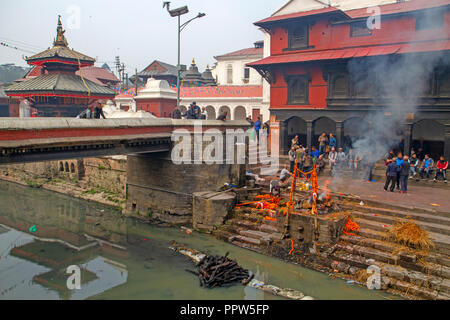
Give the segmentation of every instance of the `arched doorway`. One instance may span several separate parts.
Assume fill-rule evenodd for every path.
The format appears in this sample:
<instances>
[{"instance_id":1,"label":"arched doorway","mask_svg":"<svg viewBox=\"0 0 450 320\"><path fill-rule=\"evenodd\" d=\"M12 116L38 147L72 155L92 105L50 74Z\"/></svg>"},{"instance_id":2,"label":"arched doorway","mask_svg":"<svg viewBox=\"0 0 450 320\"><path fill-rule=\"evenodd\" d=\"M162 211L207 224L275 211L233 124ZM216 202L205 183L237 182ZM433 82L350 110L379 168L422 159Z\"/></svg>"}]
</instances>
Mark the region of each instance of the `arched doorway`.
<instances>
[{"instance_id":1,"label":"arched doorway","mask_svg":"<svg viewBox=\"0 0 450 320\"><path fill-rule=\"evenodd\" d=\"M234 120L245 120L247 116L246 113L246 109L242 106L236 106L234 110Z\"/></svg>"},{"instance_id":2,"label":"arched doorway","mask_svg":"<svg viewBox=\"0 0 450 320\"><path fill-rule=\"evenodd\" d=\"M214 107L212 106L207 106L205 109L207 113L207 120L216 120L217 116L216 118L216 112Z\"/></svg>"},{"instance_id":3,"label":"arched doorway","mask_svg":"<svg viewBox=\"0 0 450 320\"><path fill-rule=\"evenodd\" d=\"M227 106L224 106L220 107L219 111L219 115L220 115L225 112L227 112L226 120L231 120L231 111L229 107Z\"/></svg>"},{"instance_id":4,"label":"arched doorway","mask_svg":"<svg viewBox=\"0 0 450 320\"><path fill-rule=\"evenodd\" d=\"M424 154L429 154L435 161L438 160L441 155L444 155L444 148L445 126L438 122L434 120L422 120L413 124L412 131L411 146L418 154L419 148L423 148L421 154L419 154L419 158L423 158Z\"/></svg>"},{"instance_id":5,"label":"arched doorway","mask_svg":"<svg viewBox=\"0 0 450 320\"><path fill-rule=\"evenodd\" d=\"M318 141L319 137L322 133L326 133L328 137L331 132L334 135L336 135L336 125L335 121L327 117L323 117L316 119L313 123L313 138L312 145L317 147L319 146L319 142Z\"/></svg>"},{"instance_id":6,"label":"arched doorway","mask_svg":"<svg viewBox=\"0 0 450 320\"><path fill-rule=\"evenodd\" d=\"M288 130L287 128L288 136L287 143L288 145L284 147L287 148L288 151L291 146L291 141L297 134L299 137L300 143L304 146L308 145L307 144L307 126L306 121L299 117L293 117L287 120L287 124Z\"/></svg>"},{"instance_id":7,"label":"arched doorway","mask_svg":"<svg viewBox=\"0 0 450 320\"><path fill-rule=\"evenodd\" d=\"M346 151L354 146L352 145L357 141L361 139L369 137L371 128L370 124L365 120L356 116L355 118L350 118L344 121L342 128L343 132L342 134L343 140L341 144L345 152Z\"/></svg>"}]
</instances>

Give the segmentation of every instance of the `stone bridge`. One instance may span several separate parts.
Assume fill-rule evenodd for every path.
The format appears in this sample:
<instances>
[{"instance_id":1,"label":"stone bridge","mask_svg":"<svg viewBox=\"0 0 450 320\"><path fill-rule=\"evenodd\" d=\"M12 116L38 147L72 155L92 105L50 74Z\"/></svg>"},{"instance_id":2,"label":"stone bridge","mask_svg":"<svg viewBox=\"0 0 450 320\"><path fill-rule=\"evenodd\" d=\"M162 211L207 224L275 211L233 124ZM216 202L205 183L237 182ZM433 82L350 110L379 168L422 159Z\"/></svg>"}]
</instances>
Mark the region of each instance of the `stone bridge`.
<instances>
[{"instance_id":1,"label":"stone bridge","mask_svg":"<svg viewBox=\"0 0 450 320\"><path fill-rule=\"evenodd\" d=\"M171 140L172 132L177 129L183 129L193 132L195 123L200 121L188 120L177 120L160 118L106 119L45 118L5 118L0 120L0 164L18 163L69 159L115 155L141 154L158 153L170 151L172 145ZM248 128L249 124L245 121L201 121L203 131L214 128L223 132L227 129Z\"/></svg>"},{"instance_id":2,"label":"stone bridge","mask_svg":"<svg viewBox=\"0 0 450 320\"><path fill-rule=\"evenodd\" d=\"M0 165L11 165L15 163L38 162L47 162L53 160L78 159L98 157L110 155L127 155L126 170L126 212L164 223L192 225L193 205L193 196L195 192L217 191L227 183L242 185L245 181L245 163L236 161L243 151L248 155L249 149L237 141L237 136L250 127L248 121L177 120L161 118L141 119L85 119L63 118L8 118L0 120ZM181 155L182 162L178 164L172 154ZM231 137L227 134L229 129L234 130L235 135ZM232 157L227 151L233 147ZM214 145L213 152L210 145Z\"/></svg>"}]
</instances>

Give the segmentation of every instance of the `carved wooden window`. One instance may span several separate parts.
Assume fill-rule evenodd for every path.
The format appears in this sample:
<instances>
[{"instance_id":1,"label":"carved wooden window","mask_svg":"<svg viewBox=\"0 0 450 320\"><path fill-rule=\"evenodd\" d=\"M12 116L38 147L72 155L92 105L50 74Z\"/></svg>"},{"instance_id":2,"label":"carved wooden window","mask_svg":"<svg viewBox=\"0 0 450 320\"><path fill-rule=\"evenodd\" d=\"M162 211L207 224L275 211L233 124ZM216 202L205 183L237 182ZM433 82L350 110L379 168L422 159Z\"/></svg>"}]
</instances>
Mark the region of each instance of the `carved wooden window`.
<instances>
[{"instance_id":1,"label":"carved wooden window","mask_svg":"<svg viewBox=\"0 0 450 320\"><path fill-rule=\"evenodd\" d=\"M356 75L358 76L352 78L353 91L353 95L356 97L361 98L365 98L370 97L373 92L374 85L374 81L370 79L367 75Z\"/></svg>"},{"instance_id":2,"label":"carved wooden window","mask_svg":"<svg viewBox=\"0 0 450 320\"><path fill-rule=\"evenodd\" d=\"M350 36L353 37L368 36L372 35L372 30L368 28L366 20L362 21L355 22L350 24Z\"/></svg>"},{"instance_id":3,"label":"carved wooden window","mask_svg":"<svg viewBox=\"0 0 450 320\"><path fill-rule=\"evenodd\" d=\"M331 76L331 89L330 93L331 97L348 97L349 95L349 78L348 74L336 74Z\"/></svg>"},{"instance_id":4,"label":"carved wooden window","mask_svg":"<svg viewBox=\"0 0 450 320\"><path fill-rule=\"evenodd\" d=\"M296 25L290 28L288 32L289 46L290 49L298 49L307 48L308 46L309 39L308 30L308 26L307 24L303 24L301 25Z\"/></svg>"},{"instance_id":5,"label":"carved wooden window","mask_svg":"<svg viewBox=\"0 0 450 320\"><path fill-rule=\"evenodd\" d=\"M308 100L309 82L308 78L305 74L300 76L292 76L288 78L288 104L309 104Z\"/></svg>"}]
</instances>

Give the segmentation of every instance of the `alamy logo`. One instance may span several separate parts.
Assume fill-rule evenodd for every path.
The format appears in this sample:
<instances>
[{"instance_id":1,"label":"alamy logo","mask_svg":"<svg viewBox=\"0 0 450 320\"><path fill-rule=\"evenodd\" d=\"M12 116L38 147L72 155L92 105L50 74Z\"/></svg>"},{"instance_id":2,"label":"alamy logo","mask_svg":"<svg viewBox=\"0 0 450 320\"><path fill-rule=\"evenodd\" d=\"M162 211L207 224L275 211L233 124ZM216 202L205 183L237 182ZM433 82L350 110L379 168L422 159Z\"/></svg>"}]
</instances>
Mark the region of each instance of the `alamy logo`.
<instances>
[{"instance_id":1,"label":"alamy logo","mask_svg":"<svg viewBox=\"0 0 450 320\"><path fill-rule=\"evenodd\" d=\"M77 289L81 289L81 270L79 266L75 265L70 265L72 266L67 267L66 272L67 274L71 274L68 278L66 284L68 289L71 290Z\"/></svg>"},{"instance_id":2,"label":"alamy logo","mask_svg":"<svg viewBox=\"0 0 450 320\"><path fill-rule=\"evenodd\" d=\"M381 29L381 11L380 7L376 6L374 7L367 8L367 13L370 14L372 14L368 17L367 22L367 26L369 30L380 29Z\"/></svg>"},{"instance_id":3,"label":"alamy logo","mask_svg":"<svg viewBox=\"0 0 450 320\"><path fill-rule=\"evenodd\" d=\"M75 30L80 29L81 25L81 9L79 6L75 5L69 5L71 6L67 7L66 13L68 14L67 24L67 28L70 30Z\"/></svg>"},{"instance_id":4,"label":"alamy logo","mask_svg":"<svg viewBox=\"0 0 450 320\"><path fill-rule=\"evenodd\" d=\"M369 274L370 275L367 280L366 284L368 289L371 290L375 289L380 290L381 288L381 271L379 267L375 265L370 265L367 269L367 274Z\"/></svg>"},{"instance_id":5,"label":"alamy logo","mask_svg":"<svg viewBox=\"0 0 450 320\"><path fill-rule=\"evenodd\" d=\"M186 129L177 129L172 132L171 140L175 143L172 149L171 159L174 164L200 164L204 163L209 164L245 164L247 159L246 154L248 149L248 164L258 164L258 158L261 163L266 165L270 164L270 170L278 170L279 166L278 147L277 140L272 137L271 142L271 149L272 155L268 156L268 142L267 135L260 130L258 139L253 128L244 131L243 129L227 129L225 133L217 129L210 129L203 131L201 120L194 123L194 131L193 133Z\"/></svg>"}]
</instances>

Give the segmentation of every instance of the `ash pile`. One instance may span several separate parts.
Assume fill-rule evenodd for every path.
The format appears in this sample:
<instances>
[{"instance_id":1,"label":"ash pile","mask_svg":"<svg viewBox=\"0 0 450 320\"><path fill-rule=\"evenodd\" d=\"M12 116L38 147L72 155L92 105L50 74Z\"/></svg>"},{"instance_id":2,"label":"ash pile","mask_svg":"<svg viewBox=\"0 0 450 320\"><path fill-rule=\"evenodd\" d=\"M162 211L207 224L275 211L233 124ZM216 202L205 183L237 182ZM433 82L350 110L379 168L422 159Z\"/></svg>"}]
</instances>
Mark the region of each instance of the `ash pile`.
<instances>
[{"instance_id":1,"label":"ash pile","mask_svg":"<svg viewBox=\"0 0 450 320\"><path fill-rule=\"evenodd\" d=\"M235 283L240 282L244 285L251 281L254 275L251 271L244 269L237 264L237 262L229 258L228 259L228 251L225 256L219 256L205 255L203 259L197 264L197 271L185 270L196 275L199 276L200 286L208 288L231 286Z\"/></svg>"}]
</instances>

